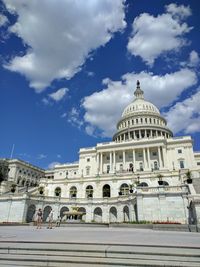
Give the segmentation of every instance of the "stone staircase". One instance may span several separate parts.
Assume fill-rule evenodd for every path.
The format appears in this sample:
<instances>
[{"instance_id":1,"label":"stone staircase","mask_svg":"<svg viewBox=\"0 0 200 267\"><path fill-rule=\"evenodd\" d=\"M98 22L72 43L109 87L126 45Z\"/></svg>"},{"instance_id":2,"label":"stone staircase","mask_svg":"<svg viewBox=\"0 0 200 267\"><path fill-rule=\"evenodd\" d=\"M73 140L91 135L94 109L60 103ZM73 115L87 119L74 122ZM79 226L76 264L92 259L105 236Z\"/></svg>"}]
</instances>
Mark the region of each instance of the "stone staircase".
<instances>
[{"instance_id":1,"label":"stone staircase","mask_svg":"<svg viewBox=\"0 0 200 267\"><path fill-rule=\"evenodd\" d=\"M71 243L64 243L30 242L12 242L4 241L0 243L0 266L10 267L17 266L39 266L60 267L64 266L71 267L83 267L90 266L94 267L127 266L152 266L154 267L161 266L170 267L168 266L196 267L200 267L200 247L184 247L162 246L132 245L103 244Z\"/></svg>"}]
</instances>

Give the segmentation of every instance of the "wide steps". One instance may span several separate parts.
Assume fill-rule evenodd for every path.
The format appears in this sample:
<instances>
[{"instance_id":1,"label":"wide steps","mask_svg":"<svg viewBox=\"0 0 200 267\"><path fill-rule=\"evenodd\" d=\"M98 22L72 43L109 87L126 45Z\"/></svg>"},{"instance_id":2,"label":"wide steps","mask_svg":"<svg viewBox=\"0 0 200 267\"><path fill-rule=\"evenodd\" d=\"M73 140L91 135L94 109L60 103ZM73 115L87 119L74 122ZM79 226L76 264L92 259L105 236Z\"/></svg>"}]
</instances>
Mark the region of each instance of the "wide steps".
<instances>
[{"instance_id":1,"label":"wide steps","mask_svg":"<svg viewBox=\"0 0 200 267\"><path fill-rule=\"evenodd\" d=\"M59 266L94 266L92 267L101 266L169 266L200 267L200 248L174 247L150 246L128 245L113 245L85 244L81 244L65 243L61 244L51 243L45 243L15 242L4 242L0 244L0 266L50 266L54 267Z\"/></svg>"}]
</instances>

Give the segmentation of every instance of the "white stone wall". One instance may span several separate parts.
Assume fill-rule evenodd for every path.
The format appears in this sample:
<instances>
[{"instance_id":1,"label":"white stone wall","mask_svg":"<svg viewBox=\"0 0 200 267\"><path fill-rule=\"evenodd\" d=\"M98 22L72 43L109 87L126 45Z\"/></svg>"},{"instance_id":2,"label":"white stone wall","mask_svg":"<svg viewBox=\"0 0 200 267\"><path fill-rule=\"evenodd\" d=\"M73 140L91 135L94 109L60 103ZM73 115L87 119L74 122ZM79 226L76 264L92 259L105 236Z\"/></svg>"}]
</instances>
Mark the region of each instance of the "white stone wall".
<instances>
[{"instance_id":1,"label":"white stone wall","mask_svg":"<svg viewBox=\"0 0 200 267\"><path fill-rule=\"evenodd\" d=\"M142 221L151 221L155 222L157 221L162 222L166 222L168 221L173 222L188 223L188 214L187 205L188 205L186 197L179 195L172 196L168 195L157 195L153 196L138 196L137 199L138 219Z\"/></svg>"},{"instance_id":2,"label":"white stone wall","mask_svg":"<svg viewBox=\"0 0 200 267\"><path fill-rule=\"evenodd\" d=\"M11 196L11 198L5 199L1 199L0 204L0 214L1 214L0 218L0 222L25 222L25 206L26 200L24 199L20 199L14 198L14 200Z\"/></svg>"}]
</instances>

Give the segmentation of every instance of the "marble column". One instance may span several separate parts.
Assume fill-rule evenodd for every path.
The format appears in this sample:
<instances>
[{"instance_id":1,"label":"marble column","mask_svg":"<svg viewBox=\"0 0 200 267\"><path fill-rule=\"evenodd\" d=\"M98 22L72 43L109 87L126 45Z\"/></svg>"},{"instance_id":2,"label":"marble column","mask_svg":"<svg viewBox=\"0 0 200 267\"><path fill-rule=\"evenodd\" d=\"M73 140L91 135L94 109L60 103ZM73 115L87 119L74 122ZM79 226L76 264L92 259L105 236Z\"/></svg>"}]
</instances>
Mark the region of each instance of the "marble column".
<instances>
[{"instance_id":1,"label":"marble column","mask_svg":"<svg viewBox=\"0 0 200 267\"><path fill-rule=\"evenodd\" d=\"M123 151L123 170L125 170L125 155L126 157L125 151Z\"/></svg>"},{"instance_id":2,"label":"marble column","mask_svg":"<svg viewBox=\"0 0 200 267\"><path fill-rule=\"evenodd\" d=\"M112 152L110 152L110 172L114 171L113 170L112 161Z\"/></svg>"},{"instance_id":3,"label":"marble column","mask_svg":"<svg viewBox=\"0 0 200 267\"><path fill-rule=\"evenodd\" d=\"M99 154L98 152L97 155L97 174L99 174L100 170L100 163L99 160L100 162Z\"/></svg>"},{"instance_id":4,"label":"marble column","mask_svg":"<svg viewBox=\"0 0 200 267\"><path fill-rule=\"evenodd\" d=\"M147 162L148 168L152 167L150 165L150 151L148 146L147 151Z\"/></svg>"},{"instance_id":5,"label":"marble column","mask_svg":"<svg viewBox=\"0 0 200 267\"><path fill-rule=\"evenodd\" d=\"M103 171L103 153L101 151L100 156L100 172L102 175Z\"/></svg>"},{"instance_id":6,"label":"marble column","mask_svg":"<svg viewBox=\"0 0 200 267\"><path fill-rule=\"evenodd\" d=\"M143 148L143 158L144 166L144 170L146 170L147 166L146 159L146 155L145 148Z\"/></svg>"},{"instance_id":7,"label":"marble column","mask_svg":"<svg viewBox=\"0 0 200 267\"><path fill-rule=\"evenodd\" d=\"M113 155L113 172L116 173L116 152L114 150Z\"/></svg>"},{"instance_id":8,"label":"marble column","mask_svg":"<svg viewBox=\"0 0 200 267\"><path fill-rule=\"evenodd\" d=\"M158 158L159 164L159 168L160 168L164 167L162 166L162 162L160 150L160 145L158 148Z\"/></svg>"}]
</instances>

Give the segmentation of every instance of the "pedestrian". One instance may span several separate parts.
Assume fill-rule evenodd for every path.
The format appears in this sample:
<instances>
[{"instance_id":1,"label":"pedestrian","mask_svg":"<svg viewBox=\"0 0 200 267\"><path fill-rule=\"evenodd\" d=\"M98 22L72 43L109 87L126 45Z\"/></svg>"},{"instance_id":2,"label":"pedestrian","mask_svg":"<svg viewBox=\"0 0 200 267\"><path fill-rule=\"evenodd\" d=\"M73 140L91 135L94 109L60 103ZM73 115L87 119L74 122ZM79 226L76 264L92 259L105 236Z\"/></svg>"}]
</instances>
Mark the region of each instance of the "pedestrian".
<instances>
[{"instance_id":1,"label":"pedestrian","mask_svg":"<svg viewBox=\"0 0 200 267\"><path fill-rule=\"evenodd\" d=\"M41 208L39 208L37 214L37 229L41 229L42 219L43 213Z\"/></svg>"},{"instance_id":2,"label":"pedestrian","mask_svg":"<svg viewBox=\"0 0 200 267\"><path fill-rule=\"evenodd\" d=\"M56 227L60 227L61 219L60 215L59 217L58 215L56 222Z\"/></svg>"},{"instance_id":3,"label":"pedestrian","mask_svg":"<svg viewBox=\"0 0 200 267\"><path fill-rule=\"evenodd\" d=\"M52 208L51 208L48 218L48 227L46 228L51 229L52 229L53 217L53 212Z\"/></svg>"}]
</instances>

